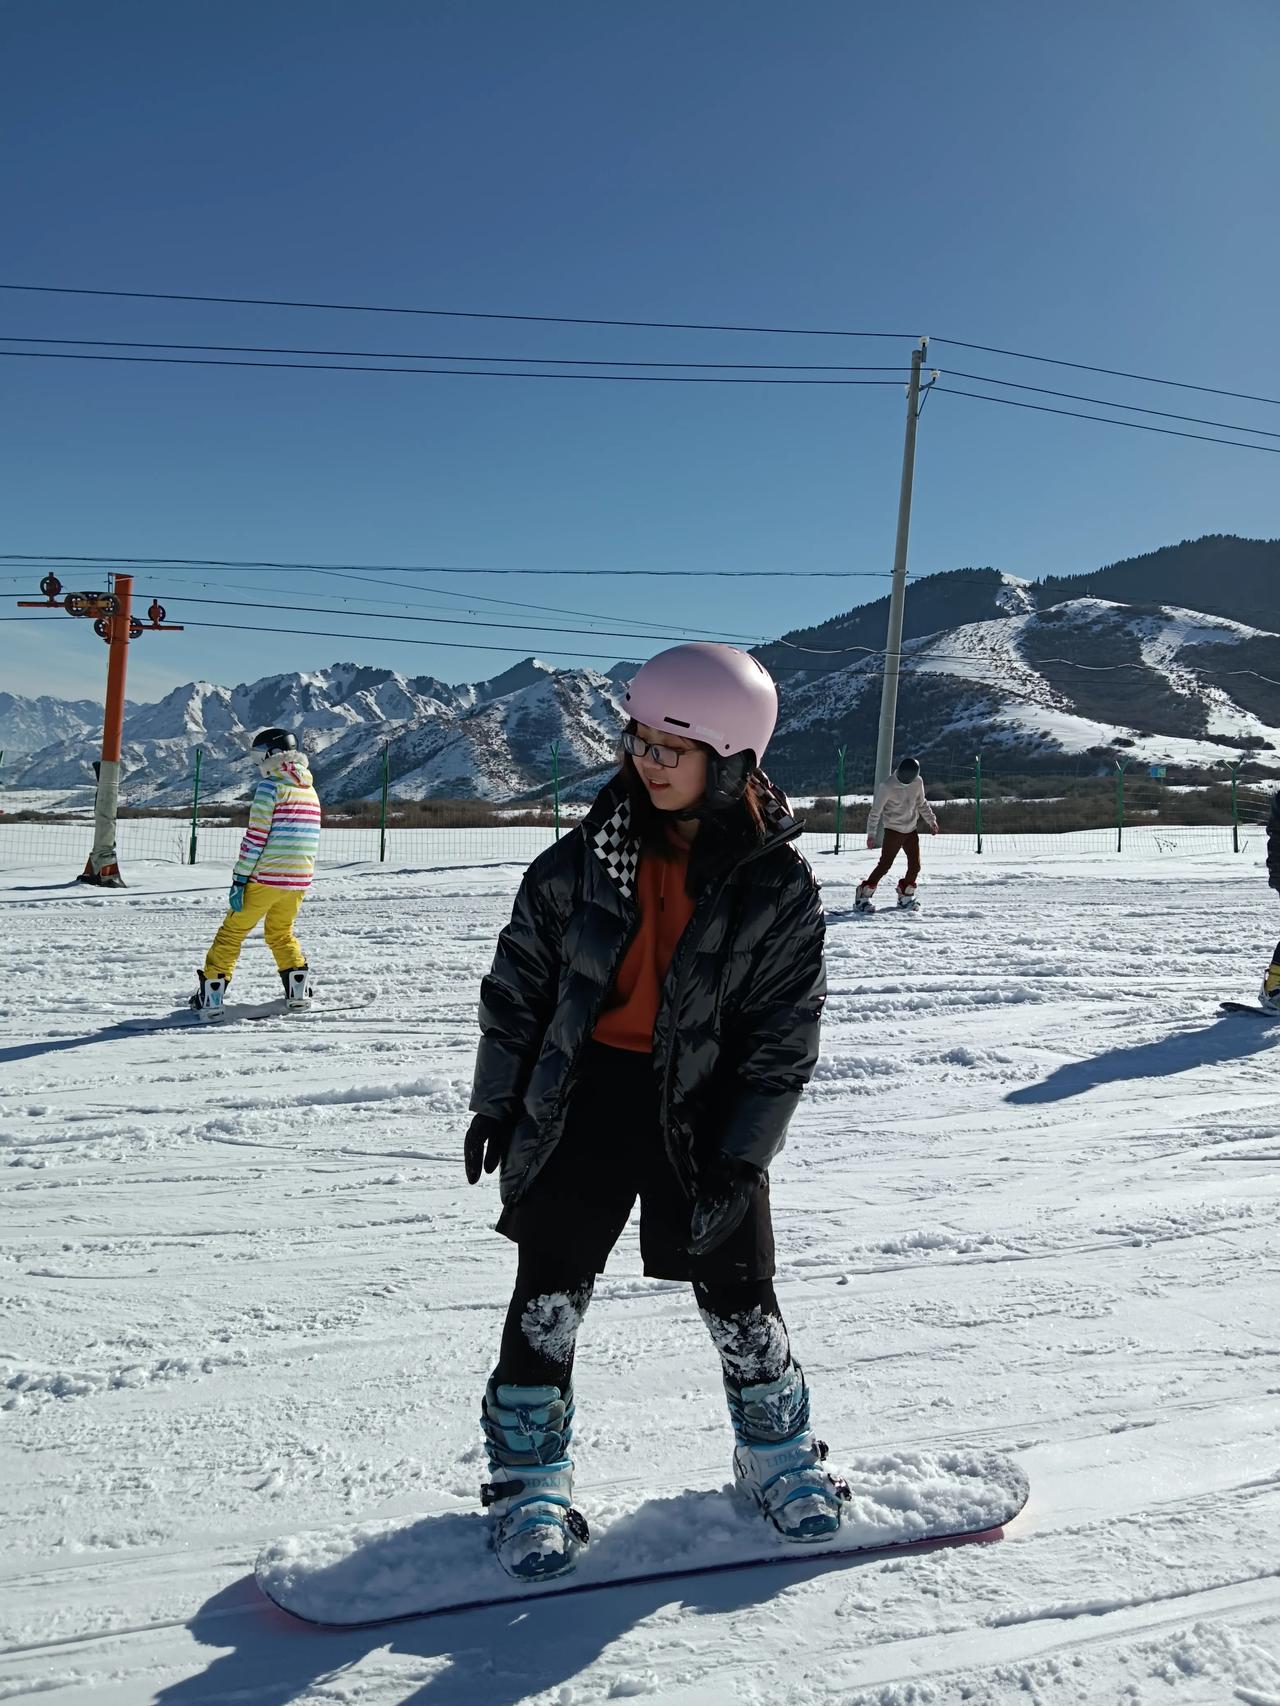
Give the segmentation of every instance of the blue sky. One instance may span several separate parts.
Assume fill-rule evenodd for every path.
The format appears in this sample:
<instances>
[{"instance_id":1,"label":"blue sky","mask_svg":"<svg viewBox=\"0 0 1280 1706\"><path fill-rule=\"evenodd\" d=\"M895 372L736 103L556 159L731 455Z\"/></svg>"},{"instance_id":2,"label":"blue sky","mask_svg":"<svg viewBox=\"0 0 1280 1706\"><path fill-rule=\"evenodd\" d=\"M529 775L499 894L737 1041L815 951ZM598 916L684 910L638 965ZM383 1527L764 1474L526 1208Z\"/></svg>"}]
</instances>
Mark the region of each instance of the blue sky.
<instances>
[{"instance_id":1,"label":"blue sky","mask_svg":"<svg viewBox=\"0 0 1280 1706\"><path fill-rule=\"evenodd\" d=\"M870 329L970 340L1280 398L1274 320L1280 14L1270 0L878 5L708 0L584 3L168 4L10 1L0 13L6 127L19 152L2 200L9 282L411 305L503 312ZM904 422L901 390L550 382L3 359L4 551L570 569L889 570ZM921 422L911 563L914 574L987 563L1027 576L1079 570L1202 532L1280 535L1280 468L1272 457L936 395ZM386 617L480 610L479 595L607 614L615 627L694 628L759 639L876 597L888 581L418 576L406 591L306 575L165 572L139 577L143 600L159 589L173 620L236 621L237 611L185 602L178 594L288 604L244 621L386 636L365 641L200 629L143 639L131 654L131 697L149 698L196 676L229 682L348 659L460 680L491 676L529 651L560 664L644 655L662 644L304 614L341 598ZM0 335L641 360L906 363L911 344L505 323L0 293ZM934 345L936 365L1280 430L1280 410ZM86 623L0 626L0 687L23 693L99 694L104 657ZM496 618L530 624L557 618L489 606Z\"/></svg>"}]
</instances>

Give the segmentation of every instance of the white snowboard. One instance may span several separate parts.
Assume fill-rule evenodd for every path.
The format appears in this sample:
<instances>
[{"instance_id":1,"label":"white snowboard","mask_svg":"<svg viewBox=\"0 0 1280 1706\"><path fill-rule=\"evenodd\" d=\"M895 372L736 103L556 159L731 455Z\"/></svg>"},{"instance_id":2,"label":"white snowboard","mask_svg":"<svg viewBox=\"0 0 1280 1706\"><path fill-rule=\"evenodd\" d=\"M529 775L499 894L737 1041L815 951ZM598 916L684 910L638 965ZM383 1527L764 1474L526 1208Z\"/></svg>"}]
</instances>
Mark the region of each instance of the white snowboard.
<instances>
[{"instance_id":1,"label":"white snowboard","mask_svg":"<svg viewBox=\"0 0 1280 1706\"><path fill-rule=\"evenodd\" d=\"M1020 1467L996 1453L957 1450L854 1457L843 1470L853 1495L839 1534L819 1544L786 1543L747 1500L732 1490L686 1491L645 1499L637 1489L584 1501L593 1536L573 1572L543 1584L523 1585L504 1575L489 1546L489 1521L477 1510L312 1531L275 1541L259 1556L255 1571L258 1586L275 1604L308 1623L352 1627L722 1570L806 1562L818 1558L852 1560L864 1554L978 1539L999 1539L1001 1530L1025 1505L1030 1487Z\"/></svg>"}]
</instances>

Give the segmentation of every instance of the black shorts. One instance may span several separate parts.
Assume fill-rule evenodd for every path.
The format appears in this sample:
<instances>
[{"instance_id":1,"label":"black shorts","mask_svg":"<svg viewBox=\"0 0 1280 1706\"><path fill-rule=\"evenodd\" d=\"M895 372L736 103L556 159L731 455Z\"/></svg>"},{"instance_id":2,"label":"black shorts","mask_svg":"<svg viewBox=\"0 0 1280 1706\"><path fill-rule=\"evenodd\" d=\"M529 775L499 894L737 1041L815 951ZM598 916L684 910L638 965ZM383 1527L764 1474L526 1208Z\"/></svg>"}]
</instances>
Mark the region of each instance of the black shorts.
<instances>
[{"instance_id":1,"label":"black shorts","mask_svg":"<svg viewBox=\"0 0 1280 1706\"><path fill-rule=\"evenodd\" d=\"M715 1284L772 1279L776 1268L767 1176L761 1180L744 1220L722 1246L695 1261L687 1251L692 1205L667 1157L660 1127L658 1088L650 1054L612 1048L594 1042L587 1045L579 1078L570 1098L564 1130L553 1153L524 1195L503 1213L496 1228L523 1249L565 1261L575 1271L602 1273L639 1197L641 1254L645 1276L670 1280L700 1280Z\"/></svg>"}]
</instances>

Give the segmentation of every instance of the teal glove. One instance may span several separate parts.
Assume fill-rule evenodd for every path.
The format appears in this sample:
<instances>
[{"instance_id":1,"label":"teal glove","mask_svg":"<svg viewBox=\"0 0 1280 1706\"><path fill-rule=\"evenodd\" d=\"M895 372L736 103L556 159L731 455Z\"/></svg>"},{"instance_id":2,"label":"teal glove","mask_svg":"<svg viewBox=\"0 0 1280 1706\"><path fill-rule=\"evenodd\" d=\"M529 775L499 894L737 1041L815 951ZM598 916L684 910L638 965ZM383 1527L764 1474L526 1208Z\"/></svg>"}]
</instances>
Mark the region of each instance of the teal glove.
<instances>
[{"instance_id":1,"label":"teal glove","mask_svg":"<svg viewBox=\"0 0 1280 1706\"><path fill-rule=\"evenodd\" d=\"M228 898L228 905L232 911L238 913L243 910L246 886L246 879L235 878L232 883Z\"/></svg>"}]
</instances>

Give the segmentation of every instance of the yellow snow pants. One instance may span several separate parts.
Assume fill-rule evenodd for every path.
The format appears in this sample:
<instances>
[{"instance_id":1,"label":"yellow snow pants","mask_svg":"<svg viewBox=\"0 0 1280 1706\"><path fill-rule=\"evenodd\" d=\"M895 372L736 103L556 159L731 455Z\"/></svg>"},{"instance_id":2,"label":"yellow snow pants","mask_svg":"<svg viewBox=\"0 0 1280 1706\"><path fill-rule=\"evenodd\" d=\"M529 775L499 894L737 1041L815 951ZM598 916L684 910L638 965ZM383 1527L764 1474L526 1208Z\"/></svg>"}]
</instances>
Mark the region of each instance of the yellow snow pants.
<instances>
[{"instance_id":1,"label":"yellow snow pants","mask_svg":"<svg viewBox=\"0 0 1280 1706\"><path fill-rule=\"evenodd\" d=\"M229 909L213 940L204 963L205 978L232 976L244 941L259 922L263 922L265 939L279 970L299 969L307 964L305 955L293 933L294 925L306 891L284 889L250 881L246 887L243 909L238 912Z\"/></svg>"}]
</instances>

